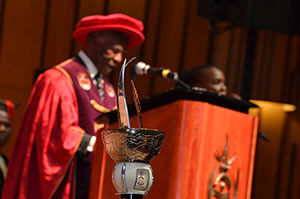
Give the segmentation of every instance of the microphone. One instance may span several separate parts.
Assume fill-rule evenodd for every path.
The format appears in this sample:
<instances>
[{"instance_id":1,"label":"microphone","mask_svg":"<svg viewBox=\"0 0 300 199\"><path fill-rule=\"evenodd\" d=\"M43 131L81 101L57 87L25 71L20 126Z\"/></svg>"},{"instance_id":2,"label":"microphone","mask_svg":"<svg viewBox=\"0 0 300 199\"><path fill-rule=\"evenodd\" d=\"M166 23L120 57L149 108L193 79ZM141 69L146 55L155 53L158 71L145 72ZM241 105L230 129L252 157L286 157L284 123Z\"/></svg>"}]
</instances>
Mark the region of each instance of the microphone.
<instances>
[{"instance_id":1,"label":"microphone","mask_svg":"<svg viewBox=\"0 0 300 199\"><path fill-rule=\"evenodd\" d=\"M173 72L169 69L163 68L158 68L152 67L149 65L143 62L139 62L134 65L134 69L135 73L139 75L154 74L159 76L165 79L167 79L177 81L179 76L177 72Z\"/></svg>"},{"instance_id":2,"label":"microphone","mask_svg":"<svg viewBox=\"0 0 300 199\"><path fill-rule=\"evenodd\" d=\"M143 62L139 62L133 65L133 71L134 73L139 75L154 74L159 76L165 79L174 81L175 82L185 88L189 90L191 90L191 87L184 82L179 79L179 76L177 72L173 72L169 69L163 68L158 68L152 67L149 65Z\"/></svg>"}]
</instances>

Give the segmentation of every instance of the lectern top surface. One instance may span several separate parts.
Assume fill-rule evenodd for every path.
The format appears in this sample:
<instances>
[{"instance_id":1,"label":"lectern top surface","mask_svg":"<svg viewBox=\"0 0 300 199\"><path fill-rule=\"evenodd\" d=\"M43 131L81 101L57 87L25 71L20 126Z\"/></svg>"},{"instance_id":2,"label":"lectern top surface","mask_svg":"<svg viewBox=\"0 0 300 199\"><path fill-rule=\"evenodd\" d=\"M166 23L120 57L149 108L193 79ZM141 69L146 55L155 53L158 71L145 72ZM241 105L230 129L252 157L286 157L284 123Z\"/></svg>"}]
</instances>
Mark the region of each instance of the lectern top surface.
<instances>
[{"instance_id":1,"label":"lectern top surface","mask_svg":"<svg viewBox=\"0 0 300 199\"><path fill-rule=\"evenodd\" d=\"M143 112L165 105L179 100L189 100L205 102L215 105L244 113L248 113L249 108L259 107L254 104L244 100L239 100L229 96L223 96L213 92L205 91L188 91L181 89L172 89L168 91L155 96L149 97L141 100L141 108ZM109 118L110 122L114 123L117 119L117 112L114 111L101 115ZM134 104L128 104L128 111L131 116L136 114L135 108Z\"/></svg>"}]
</instances>

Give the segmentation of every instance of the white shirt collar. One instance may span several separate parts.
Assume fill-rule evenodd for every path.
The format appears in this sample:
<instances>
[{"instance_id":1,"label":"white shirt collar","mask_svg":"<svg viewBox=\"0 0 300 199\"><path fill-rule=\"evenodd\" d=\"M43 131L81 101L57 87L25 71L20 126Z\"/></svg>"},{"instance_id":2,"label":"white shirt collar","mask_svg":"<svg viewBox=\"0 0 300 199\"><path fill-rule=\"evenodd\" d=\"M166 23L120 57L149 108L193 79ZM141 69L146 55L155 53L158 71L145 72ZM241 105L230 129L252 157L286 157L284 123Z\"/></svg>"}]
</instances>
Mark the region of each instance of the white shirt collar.
<instances>
[{"instance_id":1,"label":"white shirt collar","mask_svg":"<svg viewBox=\"0 0 300 199\"><path fill-rule=\"evenodd\" d=\"M91 77L92 78L93 78L98 74L98 70L95 65L92 61L83 50L80 50L78 54L78 55L84 63L87 68L88 71Z\"/></svg>"}]
</instances>

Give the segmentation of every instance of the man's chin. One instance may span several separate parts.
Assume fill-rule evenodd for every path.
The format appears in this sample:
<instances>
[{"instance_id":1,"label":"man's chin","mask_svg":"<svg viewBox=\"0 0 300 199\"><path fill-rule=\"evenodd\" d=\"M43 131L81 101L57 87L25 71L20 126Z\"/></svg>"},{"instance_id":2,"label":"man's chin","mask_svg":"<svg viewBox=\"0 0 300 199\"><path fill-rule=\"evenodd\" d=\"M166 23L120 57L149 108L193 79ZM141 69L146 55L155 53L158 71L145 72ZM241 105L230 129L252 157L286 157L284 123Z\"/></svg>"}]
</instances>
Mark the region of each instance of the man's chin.
<instances>
[{"instance_id":1,"label":"man's chin","mask_svg":"<svg viewBox=\"0 0 300 199\"><path fill-rule=\"evenodd\" d=\"M227 95L227 92L220 92L217 94L221 95L225 95L223 96Z\"/></svg>"},{"instance_id":2,"label":"man's chin","mask_svg":"<svg viewBox=\"0 0 300 199\"><path fill-rule=\"evenodd\" d=\"M0 139L0 145L4 145L7 141L8 140L8 136L1 136Z\"/></svg>"},{"instance_id":3,"label":"man's chin","mask_svg":"<svg viewBox=\"0 0 300 199\"><path fill-rule=\"evenodd\" d=\"M104 69L100 71L105 75L107 75L111 73L115 68L116 67L107 66L103 68Z\"/></svg>"}]
</instances>

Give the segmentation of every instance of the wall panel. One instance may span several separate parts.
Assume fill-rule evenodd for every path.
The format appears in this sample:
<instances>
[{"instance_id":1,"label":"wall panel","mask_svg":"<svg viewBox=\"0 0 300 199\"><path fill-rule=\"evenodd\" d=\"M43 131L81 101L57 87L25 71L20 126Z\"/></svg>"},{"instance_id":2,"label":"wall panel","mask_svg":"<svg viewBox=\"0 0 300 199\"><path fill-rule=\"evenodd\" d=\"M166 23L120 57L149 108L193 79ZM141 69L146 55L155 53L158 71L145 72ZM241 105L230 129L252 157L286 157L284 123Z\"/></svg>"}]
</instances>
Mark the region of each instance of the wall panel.
<instances>
[{"instance_id":1,"label":"wall panel","mask_svg":"<svg viewBox=\"0 0 300 199\"><path fill-rule=\"evenodd\" d=\"M3 150L5 154L10 154L18 128L20 124L20 120L24 112L24 108L30 92L33 82L33 73L34 69L38 68L40 63L40 53L42 45L43 29L43 18L46 5L45 1L34 0L29 3L22 1L11 0L5 2L5 11L3 17L3 22L1 30L2 42L1 41L0 80L0 96L11 100L15 102L20 102L21 106L17 109L15 118L13 124L13 128L12 137L7 145L4 146Z\"/></svg>"},{"instance_id":2,"label":"wall panel","mask_svg":"<svg viewBox=\"0 0 300 199\"><path fill-rule=\"evenodd\" d=\"M0 0L0 54L1 52L1 46L2 46L1 44L2 42L3 22L5 7L5 0Z\"/></svg>"},{"instance_id":3,"label":"wall panel","mask_svg":"<svg viewBox=\"0 0 300 199\"><path fill-rule=\"evenodd\" d=\"M191 5L189 6L190 10L188 12L189 16L188 17L188 24L187 29L186 40L183 65L181 66L180 67L181 71L185 69L191 69L197 66L204 64L206 64L208 53L207 51L209 43L209 22L203 18L199 17L196 15L197 11L197 0L191 0Z\"/></svg>"},{"instance_id":4,"label":"wall panel","mask_svg":"<svg viewBox=\"0 0 300 199\"><path fill-rule=\"evenodd\" d=\"M160 24L160 31L157 50L157 59L156 66L163 66L168 68L174 71L177 71L179 67L181 42L183 32L184 22L184 18L186 10L186 1L174 0L167 0L162 2L162 16ZM159 78L155 78L153 84L153 92L150 94L156 94L164 91L173 87L174 87L174 83L170 82L166 82L165 80Z\"/></svg>"},{"instance_id":5,"label":"wall panel","mask_svg":"<svg viewBox=\"0 0 300 199\"><path fill-rule=\"evenodd\" d=\"M300 51L300 37L294 37L292 41L291 56L291 60L289 72L287 74L287 79L284 81L288 83L289 84L283 84L284 88L284 89L288 90L288 91L285 97L286 101L290 103L295 104L298 108L300 105L300 85L300 55L299 57Z\"/></svg>"},{"instance_id":6,"label":"wall panel","mask_svg":"<svg viewBox=\"0 0 300 199\"><path fill-rule=\"evenodd\" d=\"M272 55L273 47L272 49L273 41L273 33L271 32L262 31L258 31L258 38L255 57L252 59L255 59L254 68L254 80L252 83L252 98L257 99L265 99L267 83L270 76L268 74L270 59Z\"/></svg>"},{"instance_id":7,"label":"wall panel","mask_svg":"<svg viewBox=\"0 0 300 199\"><path fill-rule=\"evenodd\" d=\"M275 36L275 40L277 41L274 46L274 48L272 60L270 66L270 73L267 75L270 76L268 83L267 89L266 91L268 94L267 98L271 98L275 101L280 101L280 97L282 90L281 85L283 81L283 76L286 65L285 66L285 61L287 54L286 48L288 44L288 39L287 35L285 35L277 33Z\"/></svg>"},{"instance_id":8,"label":"wall panel","mask_svg":"<svg viewBox=\"0 0 300 199\"><path fill-rule=\"evenodd\" d=\"M71 56L72 50L72 34L74 25L78 19L75 19L76 13L76 1L72 0L66 0L62 1L58 0L51 0L48 8L49 12L48 19L45 20L45 27L46 31L44 37L45 35L45 46L43 59L40 67L50 67L55 65L63 61Z\"/></svg>"},{"instance_id":9,"label":"wall panel","mask_svg":"<svg viewBox=\"0 0 300 199\"><path fill-rule=\"evenodd\" d=\"M246 42L245 37L246 31L240 28L234 28L230 33L230 42L229 47L230 45L227 55L227 60L224 72L226 76L227 77L226 82L228 89L228 94L235 93L240 93L239 91L242 81L242 75L244 63L244 56L241 55L245 54L245 51Z\"/></svg>"},{"instance_id":10,"label":"wall panel","mask_svg":"<svg viewBox=\"0 0 300 199\"><path fill-rule=\"evenodd\" d=\"M215 35L214 39L213 54L212 58L213 56L212 64L218 67L223 71L226 71L226 66L228 58L228 53L231 49L232 47L232 43L230 43L230 35L233 30L231 29L228 30L223 32ZM225 28L230 24L226 23L222 22L223 23L217 23L217 29L220 29Z\"/></svg>"},{"instance_id":11,"label":"wall panel","mask_svg":"<svg viewBox=\"0 0 300 199\"><path fill-rule=\"evenodd\" d=\"M257 74L253 76L252 89L252 94L251 92L252 99L259 99L260 83L260 82L262 78L263 71L263 67L260 67L262 64L263 57L265 57L265 52L264 48L265 48L266 34L264 33L258 32L257 35L257 42L255 51L256 51L255 57L253 57L254 61L254 67L253 65L254 74Z\"/></svg>"},{"instance_id":12,"label":"wall panel","mask_svg":"<svg viewBox=\"0 0 300 199\"><path fill-rule=\"evenodd\" d=\"M162 16L162 9L161 7L162 1L154 1L148 0L147 5L145 9L145 15L144 20L145 30L144 32L146 40L141 48L141 53L138 60L140 60L152 66L161 67L165 66L157 66L157 59L158 53L157 53L159 37L160 29L160 24ZM151 93L153 85L153 76L149 75L145 75L141 76L136 76L136 83L137 89L141 98L147 97Z\"/></svg>"},{"instance_id":13,"label":"wall panel","mask_svg":"<svg viewBox=\"0 0 300 199\"><path fill-rule=\"evenodd\" d=\"M282 91L281 101L289 103L292 103L296 105L300 105L295 99L291 98L291 93L293 89L291 88L295 87L299 89L299 87L297 84L293 84L292 76L298 72L299 74L299 62L300 58L299 55L300 45L300 41L299 37L295 36L290 36L290 47L288 51L288 55L286 63L286 65L282 67L286 68L285 69L284 77L282 87Z\"/></svg>"},{"instance_id":14,"label":"wall panel","mask_svg":"<svg viewBox=\"0 0 300 199\"><path fill-rule=\"evenodd\" d=\"M105 1L93 0L85 1L87 0L80 0L79 6L79 10L78 19L79 19L86 16L91 15L104 14L105 5Z\"/></svg>"},{"instance_id":15,"label":"wall panel","mask_svg":"<svg viewBox=\"0 0 300 199\"><path fill-rule=\"evenodd\" d=\"M229 73L230 76L226 79L230 78L229 79L230 81L234 81L233 87L232 86L231 92L234 92L241 93L242 81L244 69L245 59L246 48L247 36L247 32L243 29L238 29L238 35L239 39L238 44L239 45L236 53L237 53L236 61L235 66L236 64L236 68L235 75L236 73L234 80L233 79Z\"/></svg>"},{"instance_id":16,"label":"wall panel","mask_svg":"<svg viewBox=\"0 0 300 199\"><path fill-rule=\"evenodd\" d=\"M108 6L108 12L111 13L123 13L129 15L138 19L143 20L145 11L145 5L147 1L148 0L110 0Z\"/></svg>"}]
</instances>

